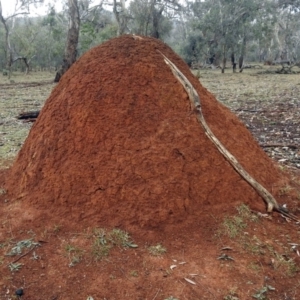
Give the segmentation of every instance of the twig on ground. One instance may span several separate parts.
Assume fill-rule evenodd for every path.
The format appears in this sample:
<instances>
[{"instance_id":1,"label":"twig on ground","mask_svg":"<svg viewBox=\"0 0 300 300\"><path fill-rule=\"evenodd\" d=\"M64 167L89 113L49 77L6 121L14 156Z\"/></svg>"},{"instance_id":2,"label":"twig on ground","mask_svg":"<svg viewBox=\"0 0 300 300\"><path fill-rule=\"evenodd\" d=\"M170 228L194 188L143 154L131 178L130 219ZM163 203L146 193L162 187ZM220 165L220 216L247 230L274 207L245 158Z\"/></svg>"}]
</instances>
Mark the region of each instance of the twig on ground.
<instances>
[{"instance_id":1,"label":"twig on ground","mask_svg":"<svg viewBox=\"0 0 300 300\"><path fill-rule=\"evenodd\" d=\"M160 289L158 289L153 299L151 300L155 300L158 295L158 294L160 291Z\"/></svg>"},{"instance_id":2,"label":"twig on ground","mask_svg":"<svg viewBox=\"0 0 300 300\"><path fill-rule=\"evenodd\" d=\"M22 255L20 256L16 259L8 264L8 265L13 264L17 262L22 258L27 255L34 249L35 249L36 246L38 246L38 245L34 245L32 248Z\"/></svg>"},{"instance_id":3,"label":"twig on ground","mask_svg":"<svg viewBox=\"0 0 300 300\"><path fill-rule=\"evenodd\" d=\"M300 148L300 145L290 144L285 145L283 144L260 144L261 147L265 148L269 148L274 147L274 148L278 147L283 148L285 147L295 149Z\"/></svg>"}]
</instances>

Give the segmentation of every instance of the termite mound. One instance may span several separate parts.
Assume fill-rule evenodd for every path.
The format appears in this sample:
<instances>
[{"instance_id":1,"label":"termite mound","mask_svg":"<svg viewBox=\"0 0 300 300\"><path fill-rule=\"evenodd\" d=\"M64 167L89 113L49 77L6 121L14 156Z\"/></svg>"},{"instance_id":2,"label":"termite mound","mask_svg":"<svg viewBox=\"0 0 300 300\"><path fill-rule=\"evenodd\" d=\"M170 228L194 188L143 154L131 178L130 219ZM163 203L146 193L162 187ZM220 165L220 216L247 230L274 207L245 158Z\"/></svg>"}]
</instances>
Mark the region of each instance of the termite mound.
<instances>
[{"instance_id":1,"label":"termite mound","mask_svg":"<svg viewBox=\"0 0 300 300\"><path fill-rule=\"evenodd\" d=\"M281 178L274 164L261 149L250 133L237 117L204 88L177 54L161 41L147 37L138 38L127 35L109 41L85 53L64 75L47 100L6 179L6 187L12 199L21 200L25 206L32 207L56 217L89 223L102 222L113 225L128 224L144 227L156 227L162 224L188 221L189 217L198 218L207 211L216 213L241 202L264 210L263 201L255 191L239 176L206 136L196 119L187 94L164 61L162 53L175 64L194 86L200 96L205 119L216 136L254 178L267 188L274 187Z\"/></svg>"}]
</instances>

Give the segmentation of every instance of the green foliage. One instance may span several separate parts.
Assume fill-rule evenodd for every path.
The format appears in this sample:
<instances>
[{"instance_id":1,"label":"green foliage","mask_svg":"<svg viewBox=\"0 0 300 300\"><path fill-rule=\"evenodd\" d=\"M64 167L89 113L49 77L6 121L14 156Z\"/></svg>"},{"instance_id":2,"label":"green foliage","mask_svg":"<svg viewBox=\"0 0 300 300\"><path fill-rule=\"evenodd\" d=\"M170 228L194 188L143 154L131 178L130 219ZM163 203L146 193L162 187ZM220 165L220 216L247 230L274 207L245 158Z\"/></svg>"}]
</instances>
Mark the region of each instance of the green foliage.
<instances>
[{"instance_id":1,"label":"green foliage","mask_svg":"<svg viewBox=\"0 0 300 300\"><path fill-rule=\"evenodd\" d=\"M155 0L151 1L141 0L132 0L129 6L129 14L131 15L131 19L129 23L130 31L135 34L140 35L151 36L155 36L155 32L158 31L159 38L163 38L169 34L172 28L172 23L168 15L168 11L173 11L172 4L169 0L169 9L165 8L167 7L165 0L159 1Z\"/></svg>"},{"instance_id":2,"label":"green foliage","mask_svg":"<svg viewBox=\"0 0 300 300\"><path fill-rule=\"evenodd\" d=\"M233 295L226 295L226 297L225 295L223 299L226 300L239 300L239 298L237 296Z\"/></svg>"},{"instance_id":3,"label":"green foliage","mask_svg":"<svg viewBox=\"0 0 300 300\"><path fill-rule=\"evenodd\" d=\"M95 260L100 260L105 257L109 255L109 252L112 247L112 245L109 245L106 236L106 230L102 228L96 228L94 231L94 239L92 247L92 254Z\"/></svg>"},{"instance_id":4,"label":"green foliage","mask_svg":"<svg viewBox=\"0 0 300 300\"><path fill-rule=\"evenodd\" d=\"M275 289L275 288L269 285L267 285L263 287L258 291L254 294L253 293L252 297L259 300L266 300L268 299L267 294L270 291L274 291Z\"/></svg>"},{"instance_id":5,"label":"green foliage","mask_svg":"<svg viewBox=\"0 0 300 300\"><path fill-rule=\"evenodd\" d=\"M102 43L108 40L117 36L117 28L116 24L109 24L106 26L98 33L97 38L99 41L99 43Z\"/></svg>"},{"instance_id":6,"label":"green foliage","mask_svg":"<svg viewBox=\"0 0 300 300\"><path fill-rule=\"evenodd\" d=\"M240 216L232 216L234 217L229 217L225 218L224 223L223 221L223 226L226 233L230 238L234 238L240 234L242 230L246 228L248 226Z\"/></svg>"},{"instance_id":7,"label":"green foliage","mask_svg":"<svg viewBox=\"0 0 300 300\"><path fill-rule=\"evenodd\" d=\"M203 57L207 57L208 59L209 54L205 52L205 41L202 32L198 30L196 30L188 36L187 41L181 52L182 55L185 61L188 65L190 65L194 62L199 62Z\"/></svg>"},{"instance_id":8,"label":"green foliage","mask_svg":"<svg viewBox=\"0 0 300 300\"><path fill-rule=\"evenodd\" d=\"M95 45L100 44L107 40L111 38L116 37L117 33L117 25L113 22L111 17L111 13L104 10L96 10L88 14L86 18L81 22L80 31L79 44L79 48L80 54L88 50Z\"/></svg>"},{"instance_id":9,"label":"green foliage","mask_svg":"<svg viewBox=\"0 0 300 300\"><path fill-rule=\"evenodd\" d=\"M180 49L187 62L191 62L191 57L197 62L208 62L207 60L213 53L215 56L215 65L222 65L223 61L228 60L234 53L235 62L244 57L253 61L262 60L270 60L291 59L298 62L300 58L300 36L297 34L300 23L300 10L291 5L274 5L274 1L244 0L240 1L232 0L213 0L211 1L196 1L190 2L187 9L189 13L186 24L186 32L180 37L184 44ZM197 57L198 52L190 54L196 43L200 50L200 55Z\"/></svg>"},{"instance_id":10,"label":"green foliage","mask_svg":"<svg viewBox=\"0 0 300 300\"><path fill-rule=\"evenodd\" d=\"M128 233L122 230L118 229L113 229L110 233L109 231L108 237L109 241L114 245L120 246L126 248L134 248L138 247L137 245L132 242L130 237Z\"/></svg>"},{"instance_id":11,"label":"green foliage","mask_svg":"<svg viewBox=\"0 0 300 300\"><path fill-rule=\"evenodd\" d=\"M243 39L248 38L249 30L251 26L252 22L255 18L259 4L258 0L245 0L241 1L229 0L214 1L196 2L193 7L195 16L199 18L199 22L194 22L194 26L203 33L204 41L203 45L206 49L206 53L214 54L217 60L218 61L226 59L229 53L238 53L242 54L243 50Z\"/></svg>"},{"instance_id":12,"label":"green foliage","mask_svg":"<svg viewBox=\"0 0 300 300\"><path fill-rule=\"evenodd\" d=\"M8 266L11 272L15 272L20 270L22 266L22 264L20 263L10 263Z\"/></svg>"},{"instance_id":13,"label":"green foliage","mask_svg":"<svg viewBox=\"0 0 300 300\"><path fill-rule=\"evenodd\" d=\"M148 249L149 253L154 256L160 256L166 253L167 252L166 248L161 245L162 244L158 244L154 246L150 246Z\"/></svg>"},{"instance_id":14,"label":"green foliage","mask_svg":"<svg viewBox=\"0 0 300 300\"><path fill-rule=\"evenodd\" d=\"M110 251L114 246L118 246L122 248L134 248L138 247L137 245L133 243L131 238L129 234L126 232L122 230L118 229L114 229L110 231L107 232L107 230L102 228L96 228L93 232L94 239L92 247L92 254L95 259L96 260L100 260L103 258L108 256Z\"/></svg>"},{"instance_id":15,"label":"green foliage","mask_svg":"<svg viewBox=\"0 0 300 300\"><path fill-rule=\"evenodd\" d=\"M190 1L182 2L160 0L162 1L133 0L129 4L125 19L127 32L147 36L158 36L165 41L190 64L193 62L208 63L214 54L214 65L230 64L230 56L234 56L236 62L241 58L254 61L261 60L268 60L272 61L283 59L287 60L300 61L300 37L299 33L300 19L300 12L298 1L280 1L274 6L274 1L244 0L239 1L233 0ZM61 12L57 12L54 7L49 6L48 14L40 18L23 15L7 19L7 25L13 59L20 57L26 57L31 67L53 68L59 66L62 62L68 28L68 16L66 5ZM80 1L80 7L81 23L78 47L78 57L92 47L117 36L118 26L113 12L105 10L101 5L92 6L89 1ZM0 23L0 60L2 69L5 68L7 55L5 36L5 27ZM18 60L13 66L13 72L17 69L25 70L23 62Z\"/></svg>"},{"instance_id":16,"label":"green foliage","mask_svg":"<svg viewBox=\"0 0 300 300\"><path fill-rule=\"evenodd\" d=\"M82 24L80 28L81 40L81 46L84 51L86 51L90 46L93 41L96 37L96 32L94 27L92 23L88 22L83 24Z\"/></svg>"},{"instance_id":17,"label":"green foliage","mask_svg":"<svg viewBox=\"0 0 300 300\"><path fill-rule=\"evenodd\" d=\"M103 245L96 242L94 242L92 249L92 254L95 260L100 260L109 255L110 249L113 247L110 245Z\"/></svg>"},{"instance_id":18,"label":"green foliage","mask_svg":"<svg viewBox=\"0 0 300 300\"><path fill-rule=\"evenodd\" d=\"M69 258L70 264L69 262L69 267L73 267L81 261L83 254L84 251L78 247L72 244L67 244L65 247L65 251L66 251Z\"/></svg>"},{"instance_id":19,"label":"green foliage","mask_svg":"<svg viewBox=\"0 0 300 300\"><path fill-rule=\"evenodd\" d=\"M134 277L138 277L138 272L135 270L134 270L130 272L130 276Z\"/></svg>"},{"instance_id":20,"label":"green foliage","mask_svg":"<svg viewBox=\"0 0 300 300\"><path fill-rule=\"evenodd\" d=\"M239 206L238 205L237 210L238 214L233 216L226 217L223 222L219 233L228 235L230 238L234 238L238 236L247 226L248 221L249 222L257 222L258 218L252 214L248 206L247 206L243 204Z\"/></svg>"},{"instance_id":21,"label":"green foliage","mask_svg":"<svg viewBox=\"0 0 300 300\"><path fill-rule=\"evenodd\" d=\"M53 6L49 8L49 12L48 13L42 20L41 24L42 26L46 26L55 27L56 26L58 22L56 16L57 15L54 7Z\"/></svg>"},{"instance_id":22,"label":"green foliage","mask_svg":"<svg viewBox=\"0 0 300 300\"><path fill-rule=\"evenodd\" d=\"M240 216L248 221L254 222L258 222L259 220L258 216L252 213L250 209L247 205L243 204L242 204L238 206L237 209L239 216Z\"/></svg>"},{"instance_id":23,"label":"green foliage","mask_svg":"<svg viewBox=\"0 0 300 300\"><path fill-rule=\"evenodd\" d=\"M251 237L252 238L245 236L242 240L243 248L249 253L256 255L262 255L266 253L265 244L255 236Z\"/></svg>"},{"instance_id":24,"label":"green foliage","mask_svg":"<svg viewBox=\"0 0 300 300\"><path fill-rule=\"evenodd\" d=\"M36 242L32 241L32 239L25 239L27 240L22 240L16 243L17 244L13 247L11 249L8 253L5 254L8 256L13 256L22 254L23 250L27 248L28 249L37 246L41 245L40 244Z\"/></svg>"}]
</instances>

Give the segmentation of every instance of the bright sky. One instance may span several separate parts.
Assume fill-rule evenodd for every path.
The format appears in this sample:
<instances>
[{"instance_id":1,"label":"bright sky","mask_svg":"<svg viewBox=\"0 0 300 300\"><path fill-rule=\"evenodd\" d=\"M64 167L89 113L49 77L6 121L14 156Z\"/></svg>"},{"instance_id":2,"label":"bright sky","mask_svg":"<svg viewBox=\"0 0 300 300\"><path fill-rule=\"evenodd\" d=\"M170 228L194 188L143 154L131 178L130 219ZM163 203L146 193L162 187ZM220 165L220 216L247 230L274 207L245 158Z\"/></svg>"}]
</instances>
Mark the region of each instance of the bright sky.
<instances>
[{"instance_id":1,"label":"bright sky","mask_svg":"<svg viewBox=\"0 0 300 300\"><path fill-rule=\"evenodd\" d=\"M62 9L62 4L63 0L44 0L44 3L42 4L37 5L37 8L33 5L30 6L30 10L31 16L40 15L46 15L48 11L48 5L50 4L55 5L57 11L61 11ZM16 3L18 3L18 0L0 0L2 4L3 13L4 17L6 17L14 13ZM19 6L20 5L16 6L19 7Z\"/></svg>"}]
</instances>

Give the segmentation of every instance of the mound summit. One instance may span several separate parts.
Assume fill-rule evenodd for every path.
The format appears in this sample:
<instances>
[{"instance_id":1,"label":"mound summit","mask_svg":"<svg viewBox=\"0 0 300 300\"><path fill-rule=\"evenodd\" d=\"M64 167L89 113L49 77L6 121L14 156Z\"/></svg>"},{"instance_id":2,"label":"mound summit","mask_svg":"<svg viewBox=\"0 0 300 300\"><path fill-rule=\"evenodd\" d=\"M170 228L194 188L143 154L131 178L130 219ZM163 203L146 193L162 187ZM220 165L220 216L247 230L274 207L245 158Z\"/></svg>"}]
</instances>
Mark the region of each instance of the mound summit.
<instances>
[{"instance_id":1,"label":"mound summit","mask_svg":"<svg viewBox=\"0 0 300 300\"><path fill-rule=\"evenodd\" d=\"M215 99L199 82L179 56L161 41L145 37L139 38L128 35L113 39L87 52L64 75L47 100L7 177L6 187L12 196L39 210L44 210L61 218L71 218L77 221L95 222L100 220L109 224L129 224L154 227L160 224L186 221L190 215L199 219L204 212L223 210L238 203L244 203L264 209L263 200L235 171L207 137L197 121L186 92L164 61L162 53L175 64L194 86L201 99L204 117L216 136L254 178L269 190L281 179L277 169L237 117Z\"/></svg>"}]
</instances>

